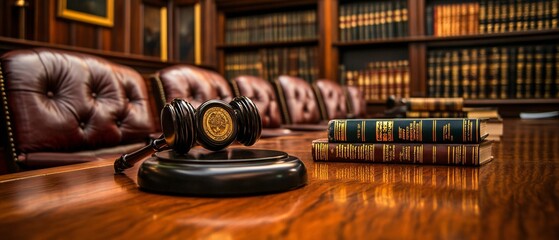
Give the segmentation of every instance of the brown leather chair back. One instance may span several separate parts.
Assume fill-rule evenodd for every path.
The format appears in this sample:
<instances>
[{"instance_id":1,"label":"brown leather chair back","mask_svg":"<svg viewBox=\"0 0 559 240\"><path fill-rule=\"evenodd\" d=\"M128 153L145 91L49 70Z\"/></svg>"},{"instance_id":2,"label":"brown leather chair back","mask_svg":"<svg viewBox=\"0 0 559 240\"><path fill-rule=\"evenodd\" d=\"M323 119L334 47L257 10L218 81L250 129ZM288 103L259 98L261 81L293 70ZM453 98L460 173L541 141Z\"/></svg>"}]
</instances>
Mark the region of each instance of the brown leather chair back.
<instances>
[{"instance_id":1,"label":"brown leather chair back","mask_svg":"<svg viewBox=\"0 0 559 240\"><path fill-rule=\"evenodd\" d=\"M324 79L320 79L313 83L321 111L322 118L326 120L335 119L340 119L347 118L348 111L347 110L347 103L346 96L344 90L341 85L336 82L330 80Z\"/></svg>"},{"instance_id":2,"label":"brown leather chair back","mask_svg":"<svg viewBox=\"0 0 559 240\"><path fill-rule=\"evenodd\" d=\"M71 152L88 151L88 156L98 156L94 150L104 151L108 148L145 140L153 130L153 124L149 107L147 89L143 78L139 73L128 67L115 64L101 58L84 54L40 48L27 50L17 50L9 52L0 57L1 64L2 106L10 158L31 167L46 167L88 161L96 158L82 155L56 155L55 152ZM127 151L126 149L119 149L117 154Z\"/></svg>"},{"instance_id":3,"label":"brown leather chair back","mask_svg":"<svg viewBox=\"0 0 559 240\"><path fill-rule=\"evenodd\" d=\"M165 104L171 101L175 98L181 98L191 103L194 107L198 107L202 102L212 99L220 99L228 102L232 100L233 94L228 82L221 76L217 73L209 70L194 66L188 65L175 65L156 72L155 77L156 82L152 81L152 85L156 88L154 92L158 101L159 100L158 109L162 109Z\"/></svg>"},{"instance_id":4,"label":"brown leather chair back","mask_svg":"<svg viewBox=\"0 0 559 240\"><path fill-rule=\"evenodd\" d=\"M234 91L236 95L249 97L256 105L259 111L262 122L263 128L278 128L281 124L281 115L278 102L271 84L267 81L259 77L251 76L240 76L231 80Z\"/></svg>"},{"instance_id":5,"label":"brown leather chair back","mask_svg":"<svg viewBox=\"0 0 559 240\"><path fill-rule=\"evenodd\" d=\"M346 90L349 108L349 112L352 116L354 118L365 118L366 116L366 102L362 92L358 87L354 86L345 86Z\"/></svg>"},{"instance_id":6,"label":"brown leather chair back","mask_svg":"<svg viewBox=\"0 0 559 240\"><path fill-rule=\"evenodd\" d=\"M321 119L319 108L316 97L310 84L304 80L296 77L283 75L278 77L274 82L275 87L280 101L280 106L282 110L282 115L286 124L306 124L319 123Z\"/></svg>"}]
</instances>

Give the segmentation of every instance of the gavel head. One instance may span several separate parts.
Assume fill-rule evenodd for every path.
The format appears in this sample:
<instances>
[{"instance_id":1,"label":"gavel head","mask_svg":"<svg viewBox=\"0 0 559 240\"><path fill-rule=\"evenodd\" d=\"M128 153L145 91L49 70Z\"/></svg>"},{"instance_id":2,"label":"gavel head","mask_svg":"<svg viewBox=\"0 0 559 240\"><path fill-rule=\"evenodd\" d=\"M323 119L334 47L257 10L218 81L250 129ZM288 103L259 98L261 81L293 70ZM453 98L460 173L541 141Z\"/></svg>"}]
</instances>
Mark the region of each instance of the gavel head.
<instances>
[{"instance_id":1,"label":"gavel head","mask_svg":"<svg viewBox=\"0 0 559 240\"><path fill-rule=\"evenodd\" d=\"M228 146L235 140L247 146L253 145L260 137L262 128L262 124L258 110L253 102L247 97L241 96L233 99L229 104L219 100L210 100L205 102L196 109L189 103L182 99L174 99L172 102L165 105L161 112L161 125L166 144L179 154L187 153L197 142L205 148L214 151L220 150Z\"/></svg>"},{"instance_id":2,"label":"gavel head","mask_svg":"<svg viewBox=\"0 0 559 240\"><path fill-rule=\"evenodd\" d=\"M243 96L234 98L229 104L219 100L210 100L202 104L197 110L189 103L181 99L174 99L172 102L165 105L161 112L161 124L163 131L163 137L153 140L146 146L131 153L125 154L115 161L114 166L115 172L119 173L128 168L131 168L134 164L155 151L161 150L164 148L172 148L177 154L186 154L197 142L205 148L214 151L220 150L226 147L236 140L241 143L247 146L253 145L260 137L262 128L261 120L256 105L248 98Z\"/></svg>"}]
</instances>

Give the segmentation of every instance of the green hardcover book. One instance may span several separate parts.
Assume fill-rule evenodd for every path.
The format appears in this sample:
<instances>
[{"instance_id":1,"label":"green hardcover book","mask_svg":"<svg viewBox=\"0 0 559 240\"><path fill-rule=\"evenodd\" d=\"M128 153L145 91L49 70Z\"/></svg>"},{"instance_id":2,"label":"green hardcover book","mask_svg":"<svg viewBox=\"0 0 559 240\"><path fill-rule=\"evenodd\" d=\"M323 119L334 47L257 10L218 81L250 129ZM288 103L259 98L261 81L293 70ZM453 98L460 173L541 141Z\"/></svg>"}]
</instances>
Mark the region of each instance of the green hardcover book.
<instances>
[{"instance_id":1,"label":"green hardcover book","mask_svg":"<svg viewBox=\"0 0 559 240\"><path fill-rule=\"evenodd\" d=\"M499 84L499 78L500 70L499 72L500 64L500 53L498 48L497 47L493 47L490 51L491 51L489 68L488 80L489 88L489 98L494 99L498 98Z\"/></svg>"},{"instance_id":2,"label":"green hardcover book","mask_svg":"<svg viewBox=\"0 0 559 240\"><path fill-rule=\"evenodd\" d=\"M556 28L558 27L559 13L559 0L549 0L553 2L551 13L551 28Z\"/></svg>"},{"instance_id":3,"label":"green hardcover book","mask_svg":"<svg viewBox=\"0 0 559 240\"><path fill-rule=\"evenodd\" d=\"M544 85L543 83L544 79L543 62L544 58L543 53L543 46L539 45L535 47L534 62L534 97L537 98L542 98L544 94L544 88L543 90Z\"/></svg>"},{"instance_id":4,"label":"green hardcover book","mask_svg":"<svg viewBox=\"0 0 559 240\"><path fill-rule=\"evenodd\" d=\"M516 30L516 21L517 23L516 14L516 2L513 1L515 0L510 0L508 3L508 7L509 7L508 11L509 11L507 22L508 22L508 28L509 32L512 32Z\"/></svg>"},{"instance_id":5,"label":"green hardcover book","mask_svg":"<svg viewBox=\"0 0 559 240\"><path fill-rule=\"evenodd\" d=\"M505 32L510 31L508 28L508 17L510 13L509 12L508 4L508 0L501 0L499 3L500 10L499 21L500 26L499 28L499 32Z\"/></svg>"},{"instance_id":6,"label":"green hardcover book","mask_svg":"<svg viewBox=\"0 0 559 240\"><path fill-rule=\"evenodd\" d=\"M481 99L485 99L487 96L486 92L487 84L487 55L487 50L483 48L479 50L479 73L478 77L479 81L478 92L478 97Z\"/></svg>"},{"instance_id":7,"label":"green hardcover book","mask_svg":"<svg viewBox=\"0 0 559 240\"><path fill-rule=\"evenodd\" d=\"M538 1L536 4L536 29L540 30L543 29L544 29L545 13L545 8L544 10L545 4L544 6L544 1Z\"/></svg>"},{"instance_id":8,"label":"green hardcover book","mask_svg":"<svg viewBox=\"0 0 559 240\"><path fill-rule=\"evenodd\" d=\"M400 37L404 34L401 34L402 30L401 27L402 27L401 23L402 19L401 12L401 4L400 0L396 0L393 4L393 26L392 24L393 37Z\"/></svg>"},{"instance_id":9,"label":"green hardcover book","mask_svg":"<svg viewBox=\"0 0 559 240\"><path fill-rule=\"evenodd\" d=\"M435 77L434 82L435 88L433 97L441 97L443 94L442 89L443 89L442 85L443 79L442 69L443 61L443 53L440 51L436 51L435 54L436 55L434 71L435 71Z\"/></svg>"},{"instance_id":10,"label":"green hardcover book","mask_svg":"<svg viewBox=\"0 0 559 240\"><path fill-rule=\"evenodd\" d=\"M488 25L487 19L488 15L487 17L488 9L487 11L488 0L480 0L479 13L479 33L482 34L486 33L487 31L487 23Z\"/></svg>"},{"instance_id":11,"label":"green hardcover book","mask_svg":"<svg viewBox=\"0 0 559 240\"><path fill-rule=\"evenodd\" d=\"M534 87L533 89L535 75L534 66L534 50L533 46L529 46L526 48L525 59L525 65L526 77L524 83L524 97L527 98L533 98L534 96Z\"/></svg>"},{"instance_id":12,"label":"green hardcover book","mask_svg":"<svg viewBox=\"0 0 559 240\"><path fill-rule=\"evenodd\" d=\"M459 53L458 51L454 51L452 52L451 63L451 67L452 65L451 72L451 97L460 97L460 87L461 83L460 74L460 60Z\"/></svg>"},{"instance_id":13,"label":"green hardcover book","mask_svg":"<svg viewBox=\"0 0 559 240\"><path fill-rule=\"evenodd\" d=\"M429 52L428 55L428 96L435 96L435 53L433 52Z\"/></svg>"},{"instance_id":14,"label":"green hardcover book","mask_svg":"<svg viewBox=\"0 0 559 240\"><path fill-rule=\"evenodd\" d=\"M470 62L471 60L470 75L470 98L475 99L479 98L478 97L479 73L478 51L477 49L471 49L471 55Z\"/></svg>"},{"instance_id":15,"label":"green hardcover book","mask_svg":"<svg viewBox=\"0 0 559 240\"><path fill-rule=\"evenodd\" d=\"M328 142L327 139L317 139L312 142L312 156L314 161L351 162L386 163L429 164L453 165L474 166L479 166L492 160L492 142L486 141L481 143L467 144L440 144L418 143L336 143Z\"/></svg>"},{"instance_id":16,"label":"green hardcover book","mask_svg":"<svg viewBox=\"0 0 559 240\"><path fill-rule=\"evenodd\" d=\"M470 85L469 87L471 81L470 74L471 60L469 54L469 50L465 49L461 51L461 82L460 90L463 98L470 98Z\"/></svg>"},{"instance_id":17,"label":"green hardcover book","mask_svg":"<svg viewBox=\"0 0 559 240\"><path fill-rule=\"evenodd\" d=\"M509 59L507 48L505 47L501 47L500 50L501 50L500 59L500 70L499 68L500 74L499 73L500 82L499 80L500 87L500 91L499 98L504 99L506 99L508 95L508 83L509 75L508 77L509 69L508 71L509 66L509 62L508 57Z\"/></svg>"},{"instance_id":18,"label":"green hardcover book","mask_svg":"<svg viewBox=\"0 0 559 240\"><path fill-rule=\"evenodd\" d=\"M523 10L523 5L522 0L515 0L514 4L515 6L515 11L514 24L515 22L514 30L517 31L521 31L522 29L524 17Z\"/></svg>"},{"instance_id":19,"label":"green hardcover book","mask_svg":"<svg viewBox=\"0 0 559 240\"><path fill-rule=\"evenodd\" d=\"M450 97L450 93L451 65L451 52L447 51L444 54L442 66L443 69L442 74L442 83L443 87L442 96L445 97Z\"/></svg>"},{"instance_id":20,"label":"green hardcover book","mask_svg":"<svg viewBox=\"0 0 559 240\"><path fill-rule=\"evenodd\" d=\"M524 80L526 79L525 62L525 52L524 47L519 47L517 50L517 56L516 67L517 71L516 76L516 92L515 97L518 99L523 98L525 90L524 89Z\"/></svg>"},{"instance_id":21,"label":"green hardcover book","mask_svg":"<svg viewBox=\"0 0 559 240\"><path fill-rule=\"evenodd\" d=\"M387 21L388 3L383 2L381 3L380 4L380 27L380 38L382 38L383 39L388 37L387 31L388 33Z\"/></svg>"},{"instance_id":22,"label":"green hardcover book","mask_svg":"<svg viewBox=\"0 0 559 240\"><path fill-rule=\"evenodd\" d=\"M537 29L537 4L535 1L531 1L529 4L528 21L528 29L526 30L533 30Z\"/></svg>"},{"instance_id":23,"label":"green hardcover book","mask_svg":"<svg viewBox=\"0 0 559 240\"><path fill-rule=\"evenodd\" d=\"M555 57L554 62L554 66L552 70L552 79L556 80L555 81L555 85L554 83L553 85L555 89L553 89L552 94L555 95L556 98L559 98L559 55L559 45L556 45L555 48L554 55Z\"/></svg>"},{"instance_id":24,"label":"green hardcover book","mask_svg":"<svg viewBox=\"0 0 559 240\"><path fill-rule=\"evenodd\" d=\"M328 140L331 142L349 142L354 143L365 142L369 143L386 142L409 142L432 143L480 143L487 135L486 119L452 118L444 119L439 119L335 119L328 122Z\"/></svg>"},{"instance_id":25,"label":"green hardcover book","mask_svg":"<svg viewBox=\"0 0 559 240\"><path fill-rule=\"evenodd\" d=\"M510 98L515 98L516 94L516 90L517 70L515 67L517 66L517 47L509 47L508 49L509 59L509 66L508 68L509 72L508 81L508 85L507 90L508 88L508 93L507 97Z\"/></svg>"},{"instance_id":26,"label":"green hardcover book","mask_svg":"<svg viewBox=\"0 0 559 240\"><path fill-rule=\"evenodd\" d=\"M486 10L486 21L487 23L485 29L485 33L494 33L495 23L495 9L496 9L494 1L489 0L487 1Z\"/></svg>"},{"instance_id":27,"label":"green hardcover book","mask_svg":"<svg viewBox=\"0 0 559 240\"><path fill-rule=\"evenodd\" d=\"M403 4L402 2L403 7L401 10L401 14L402 18L401 19L402 25L401 30L402 28L402 35L400 36L407 36L408 34L408 25L409 27L408 20L408 12L407 1L405 0L403 0Z\"/></svg>"},{"instance_id":28,"label":"green hardcover book","mask_svg":"<svg viewBox=\"0 0 559 240\"><path fill-rule=\"evenodd\" d=\"M339 14L339 38L341 42L343 42L347 41L347 32L346 34L347 28L347 21L348 17L347 10L347 5L340 5Z\"/></svg>"}]
</instances>

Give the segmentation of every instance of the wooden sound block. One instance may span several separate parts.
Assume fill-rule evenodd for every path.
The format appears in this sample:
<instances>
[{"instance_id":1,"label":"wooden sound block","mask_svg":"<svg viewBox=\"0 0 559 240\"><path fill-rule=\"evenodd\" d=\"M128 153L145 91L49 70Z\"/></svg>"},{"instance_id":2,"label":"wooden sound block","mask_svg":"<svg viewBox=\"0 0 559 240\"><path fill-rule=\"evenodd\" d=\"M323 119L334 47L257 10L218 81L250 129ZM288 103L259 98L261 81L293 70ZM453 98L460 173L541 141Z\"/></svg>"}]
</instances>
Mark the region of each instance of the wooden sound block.
<instances>
[{"instance_id":1,"label":"wooden sound block","mask_svg":"<svg viewBox=\"0 0 559 240\"><path fill-rule=\"evenodd\" d=\"M196 148L185 154L179 154L171 150L158 152L152 157L143 162L139 169L138 178L138 183L141 189L161 193L203 196L224 196L251 195L292 190L307 184L307 171L301 160L284 152L272 150L230 148L215 152L204 149Z\"/></svg>"}]
</instances>

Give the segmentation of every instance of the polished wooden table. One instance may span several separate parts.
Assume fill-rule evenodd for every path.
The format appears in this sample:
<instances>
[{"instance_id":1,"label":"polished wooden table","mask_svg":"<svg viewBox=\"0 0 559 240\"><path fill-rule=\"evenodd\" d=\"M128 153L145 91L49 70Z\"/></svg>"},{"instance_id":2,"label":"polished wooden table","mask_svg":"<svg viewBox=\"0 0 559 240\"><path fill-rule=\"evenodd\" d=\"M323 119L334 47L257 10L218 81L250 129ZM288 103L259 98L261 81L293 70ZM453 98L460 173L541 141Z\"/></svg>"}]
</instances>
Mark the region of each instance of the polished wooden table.
<instances>
[{"instance_id":1,"label":"polished wooden table","mask_svg":"<svg viewBox=\"0 0 559 240\"><path fill-rule=\"evenodd\" d=\"M304 133L304 135L262 139L253 147L283 150L302 159L308 168L309 184L293 191L257 196L226 198L210 198L162 195L141 191L136 184L136 169L128 169L124 175L114 175L111 160L0 176L0 239L29 239L77 238L162 239L172 238L185 239L346 239L396 238L485 239L559 239L559 120L535 121L505 120L505 134L501 142L494 144L495 160L481 167L465 167L313 162L311 158L311 139L327 136L325 132Z\"/></svg>"}]
</instances>

